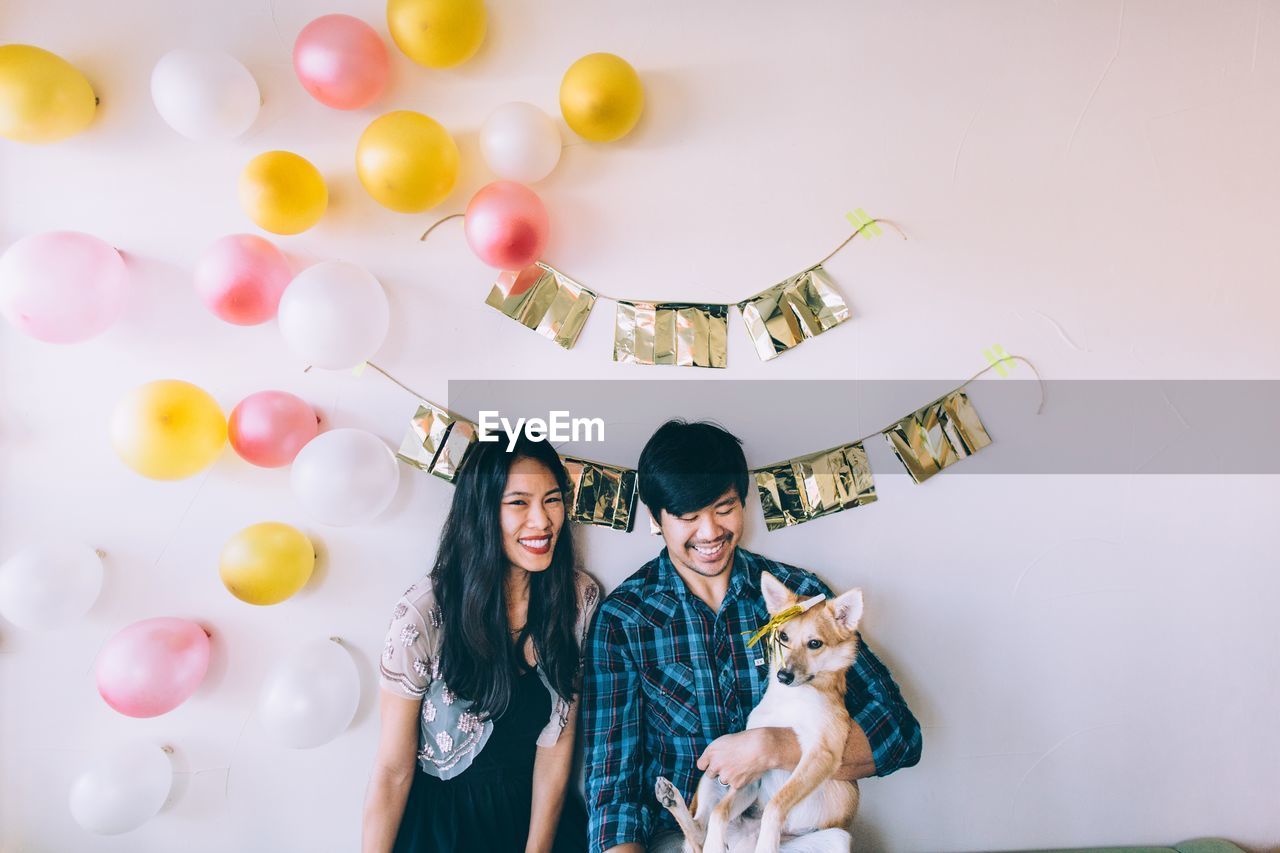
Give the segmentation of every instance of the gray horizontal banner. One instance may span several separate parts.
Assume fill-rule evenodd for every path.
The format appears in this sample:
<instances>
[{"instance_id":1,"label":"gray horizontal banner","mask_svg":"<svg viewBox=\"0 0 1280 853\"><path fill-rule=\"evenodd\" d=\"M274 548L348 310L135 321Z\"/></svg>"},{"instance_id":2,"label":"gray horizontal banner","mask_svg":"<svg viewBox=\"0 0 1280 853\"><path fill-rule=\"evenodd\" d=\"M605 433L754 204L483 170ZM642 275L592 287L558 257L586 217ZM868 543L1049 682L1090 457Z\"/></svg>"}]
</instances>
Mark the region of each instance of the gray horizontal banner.
<instances>
[{"instance_id":1,"label":"gray horizontal banner","mask_svg":"<svg viewBox=\"0 0 1280 853\"><path fill-rule=\"evenodd\" d=\"M964 390L993 443L947 469L949 476L963 474L1280 474L1280 454L1267 448L1280 443L1280 380L1057 380L1043 383L1043 410L1040 384L1033 380L1007 378L975 381ZM484 411L515 425L519 418L560 419L564 440L551 437L564 453L633 468L649 435L667 419L714 420L742 439L749 466L759 467L864 439L869 463L877 476L906 473L885 437L878 433L952 391L955 383L917 380L644 380L640 381L550 380L451 380L447 407L462 416L476 421ZM600 419L604 438L584 426L575 442L570 429L572 419Z\"/></svg>"}]
</instances>

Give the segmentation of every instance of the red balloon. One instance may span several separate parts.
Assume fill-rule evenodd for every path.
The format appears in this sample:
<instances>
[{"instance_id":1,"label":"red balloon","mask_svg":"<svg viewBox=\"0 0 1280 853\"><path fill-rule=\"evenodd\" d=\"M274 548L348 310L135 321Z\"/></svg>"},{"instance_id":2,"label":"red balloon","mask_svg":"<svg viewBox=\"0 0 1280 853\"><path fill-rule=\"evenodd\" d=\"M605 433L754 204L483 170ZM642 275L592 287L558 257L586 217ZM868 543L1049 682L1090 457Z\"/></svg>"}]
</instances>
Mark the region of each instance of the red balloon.
<instances>
[{"instance_id":1,"label":"red balloon","mask_svg":"<svg viewBox=\"0 0 1280 853\"><path fill-rule=\"evenodd\" d=\"M387 49L375 30L362 20L344 14L331 14L312 20L300 33L295 41L293 60L295 71L304 88L320 103L333 108L347 110L365 107L378 98L387 86L390 66Z\"/></svg>"},{"instance_id":2,"label":"red balloon","mask_svg":"<svg viewBox=\"0 0 1280 853\"><path fill-rule=\"evenodd\" d=\"M262 467L281 467L290 464L304 445L318 434L318 420L315 412L307 402L288 392L271 390L255 393L241 401L233 410L228 421L228 437L233 447L240 456L252 464Z\"/></svg>"},{"instance_id":3,"label":"red balloon","mask_svg":"<svg viewBox=\"0 0 1280 853\"><path fill-rule=\"evenodd\" d=\"M549 229L547 210L541 200L532 190L514 181L498 181L489 184L479 190L469 203L465 214L464 231L470 248L484 263L501 270L520 270L538 260L546 245Z\"/></svg>"},{"instance_id":4,"label":"red balloon","mask_svg":"<svg viewBox=\"0 0 1280 853\"><path fill-rule=\"evenodd\" d=\"M270 241L253 234L235 234L220 239L209 247L199 261L195 275L195 287L200 298L215 315L227 322L238 325L255 325L267 322L275 317L280 299L291 279L290 266L283 253Z\"/></svg>"}]
</instances>

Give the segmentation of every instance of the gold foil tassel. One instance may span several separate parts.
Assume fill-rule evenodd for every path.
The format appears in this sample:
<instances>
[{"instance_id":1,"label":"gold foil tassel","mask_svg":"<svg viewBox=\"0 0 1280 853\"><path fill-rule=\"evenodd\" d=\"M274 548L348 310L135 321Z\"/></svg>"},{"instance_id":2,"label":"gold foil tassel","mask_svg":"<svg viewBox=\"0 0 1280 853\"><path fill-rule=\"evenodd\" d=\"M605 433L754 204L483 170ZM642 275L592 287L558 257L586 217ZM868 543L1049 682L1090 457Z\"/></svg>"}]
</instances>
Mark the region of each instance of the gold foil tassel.
<instances>
[{"instance_id":1,"label":"gold foil tassel","mask_svg":"<svg viewBox=\"0 0 1280 853\"><path fill-rule=\"evenodd\" d=\"M782 352L847 320L851 314L848 307L835 288L822 266L818 265L769 288L738 304L749 333L762 360L770 360Z\"/></svg>"},{"instance_id":2,"label":"gold foil tassel","mask_svg":"<svg viewBox=\"0 0 1280 853\"><path fill-rule=\"evenodd\" d=\"M753 470L768 531L772 531L873 502L877 499L872 475L863 444L854 443Z\"/></svg>"},{"instance_id":3,"label":"gold foil tassel","mask_svg":"<svg viewBox=\"0 0 1280 853\"><path fill-rule=\"evenodd\" d=\"M469 450L476 440L476 426L470 422L452 415L446 410L421 400L397 455L400 460L449 482L454 480Z\"/></svg>"},{"instance_id":4,"label":"gold foil tassel","mask_svg":"<svg viewBox=\"0 0 1280 853\"><path fill-rule=\"evenodd\" d=\"M991 440L966 394L961 391L954 391L903 419L883 432L916 484L922 482L945 468L987 446Z\"/></svg>"},{"instance_id":5,"label":"gold foil tassel","mask_svg":"<svg viewBox=\"0 0 1280 853\"><path fill-rule=\"evenodd\" d=\"M569 520L579 523L602 526L630 532L633 523L637 488L637 471L630 469L608 465L574 457L562 456L562 461L569 476L573 493L569 500Z\"/></svg>"},{"instance_id":6,"label":"gold foil tassel","mask_svg":"<svg viewBox=\"0 0 1280 853\"><path fill-rule=\"evenodd\" d=\"M657 303L618 301L615 318L614 361L650 365L670 365L712 368L725 368L727 356L726 339L728 304Z\"/></svg>"},{"instance_id":7,"label":"gold foil tassel","mask_svg":"<svg viewBox=\"0 0 1280 853\"><path fill-rule=\"evenodd\" d=\"M503 271L498 277L485 303L567 349L574 345L598 295L545 264L539 262L518 271Z\"/></svg>"}]
</instances>

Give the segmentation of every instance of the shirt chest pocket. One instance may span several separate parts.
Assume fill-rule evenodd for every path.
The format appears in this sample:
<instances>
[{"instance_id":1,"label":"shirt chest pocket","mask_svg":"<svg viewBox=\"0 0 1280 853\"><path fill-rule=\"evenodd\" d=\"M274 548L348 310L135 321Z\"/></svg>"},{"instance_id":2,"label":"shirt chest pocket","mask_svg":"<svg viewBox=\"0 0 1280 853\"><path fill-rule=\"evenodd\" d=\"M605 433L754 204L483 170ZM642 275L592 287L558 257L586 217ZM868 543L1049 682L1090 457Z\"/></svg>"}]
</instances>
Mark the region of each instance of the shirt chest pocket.
<instances>
[{"instance_id":1,"label":"shirt chest pocket","mask_svg":"<svg viewBox=\"0 0 1280 853\"><path fill-rule=\"evenodd\" d=\"M682 662L667 662L645 668L642 672L648 719L661 729L672 735L696 735L701 732L700 717L697 707L695 691L695 676L692 666Z\"/></svg>"}]
</instances>

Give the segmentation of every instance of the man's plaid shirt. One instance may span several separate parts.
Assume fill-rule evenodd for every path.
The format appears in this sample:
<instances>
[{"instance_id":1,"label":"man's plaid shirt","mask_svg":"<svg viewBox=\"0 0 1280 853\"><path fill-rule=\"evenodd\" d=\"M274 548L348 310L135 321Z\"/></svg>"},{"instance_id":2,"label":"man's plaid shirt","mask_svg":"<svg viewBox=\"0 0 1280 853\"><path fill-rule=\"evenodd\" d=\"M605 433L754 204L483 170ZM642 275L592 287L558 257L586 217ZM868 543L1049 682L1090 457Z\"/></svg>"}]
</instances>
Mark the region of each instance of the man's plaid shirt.
<instances>
[{"instance_id":1,"label":"man's plaid shirt","mask_svg":"<svg viewBox=\"0 0 1280 853\"><path fill-rule=\"evenodd\" d=\"M695 761L712 739L741 730L765 689L769 671L761 644L747 650L745 632L752 632L769 619L759 586L761 570L767 570L801 598L832 591L808 571L773 561L739 548L735 555L728 591L718 615L689 591L672 564L666 550L621 584L601 605L588 642L582 705L583 710L587 804L590 812L590 850L594 853L628 842L647 844L653 831L675 827L670 815L656 803L653 790L658 775L667 776L689 799L701 775ZM847 704L852 718L865 732L873 751L878 776L915 764L921 753L921 731L887 669L864 644L848 674Z\"/></svg>"}]
</instances>

